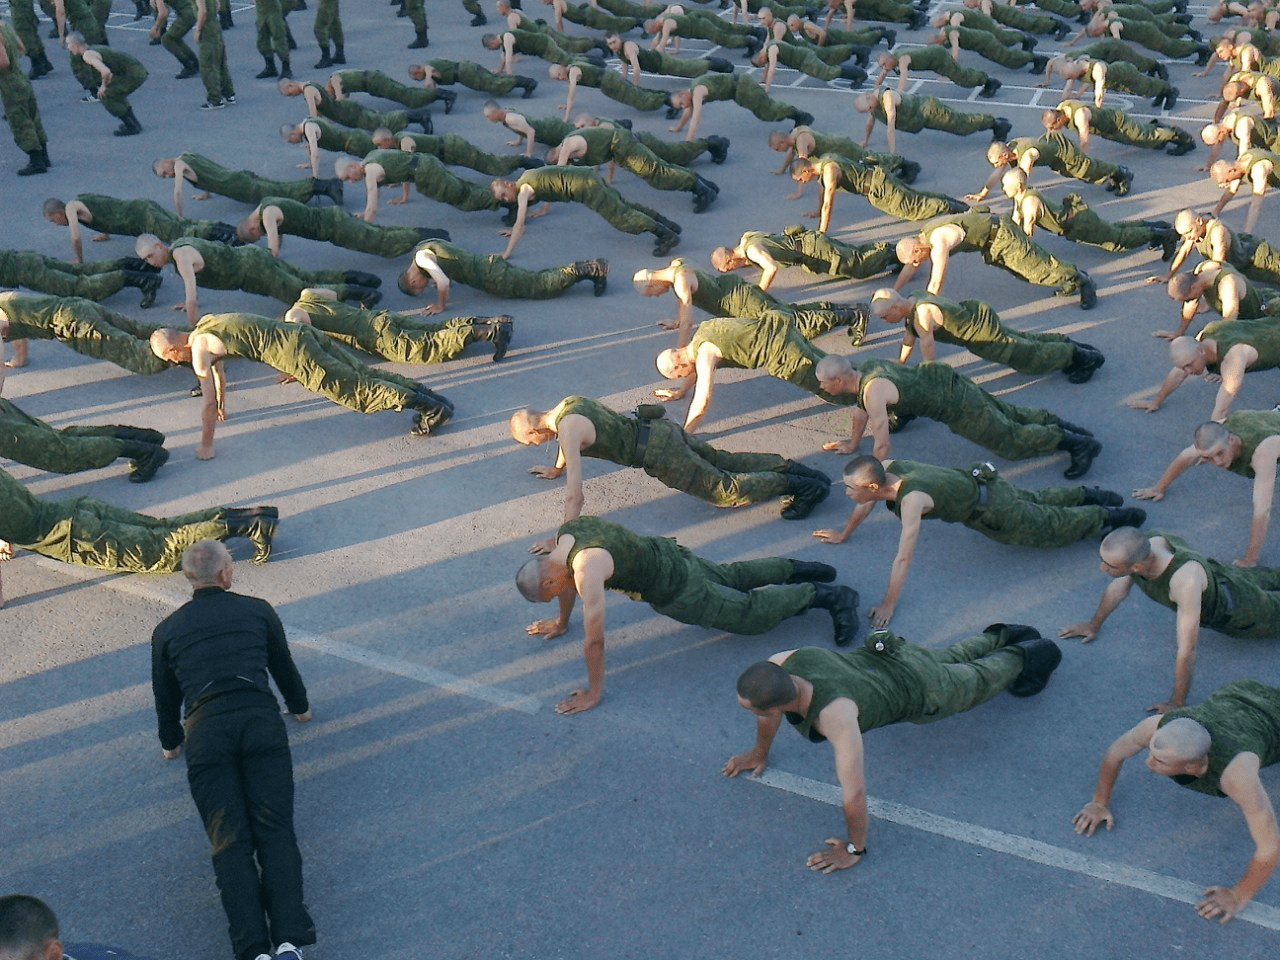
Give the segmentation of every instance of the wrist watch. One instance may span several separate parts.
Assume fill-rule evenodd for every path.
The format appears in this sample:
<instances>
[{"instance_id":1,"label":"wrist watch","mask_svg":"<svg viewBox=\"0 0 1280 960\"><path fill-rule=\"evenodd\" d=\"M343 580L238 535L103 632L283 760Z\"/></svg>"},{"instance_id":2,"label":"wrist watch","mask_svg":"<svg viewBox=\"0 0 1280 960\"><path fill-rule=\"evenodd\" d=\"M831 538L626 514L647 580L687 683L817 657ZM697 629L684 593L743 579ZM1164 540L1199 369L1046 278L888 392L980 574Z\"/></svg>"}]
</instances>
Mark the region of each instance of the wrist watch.
<instances>
[{"instance_id":1,"label":"wrist watch","mask_svg":"<svg viewBox=\"0 0 1280 960\"><path fill-rule=\"evenodd\" d=\"M852 841L848 841L845 845L846 852L851 855L861 857L866 855L868 851L866 847L860 850L856 846Z\"/></svg>"}]
</instances>

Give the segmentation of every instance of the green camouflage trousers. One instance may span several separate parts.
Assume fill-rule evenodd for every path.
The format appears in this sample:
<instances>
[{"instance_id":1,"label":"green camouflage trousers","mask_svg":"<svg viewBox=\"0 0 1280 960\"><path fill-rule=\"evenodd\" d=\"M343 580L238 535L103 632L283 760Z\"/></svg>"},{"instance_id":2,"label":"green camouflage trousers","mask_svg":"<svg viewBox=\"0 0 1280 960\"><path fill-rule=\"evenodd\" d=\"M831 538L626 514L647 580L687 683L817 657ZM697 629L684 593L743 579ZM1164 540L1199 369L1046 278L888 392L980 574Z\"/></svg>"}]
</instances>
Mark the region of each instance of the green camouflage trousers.
<instances>
[{"instance_id":1,"label":"green camouflage trousers","mask_svg":"<svg viewBox=\"0 0 1280 960\"><path fill-rule=\"evenodd\" d=\"M767 632L783 620L807 610L812 604L816 591L812 583L785 585L793 570L792 560L771 558L719 565L689 553L686 559L686 583L682 590L666 604L652 605L654 610L679 622L746 635Z\"/></svg>"},{"instance_id":2,"label":"green camouflage trousers","mask_svg":"<svg viewBox=\"0 0 1280 960\"><path fill-rule=\"evenodd\" d=\"M389 361L413 364L431 364L444 362L460 355L468 344L474 341L475 317L455 317L443 322L426 322L387 311L373 312L325 298L304 294L295 305L305 311L311 319L313 326L338 341Z\"/></svg>"},{"instance_id":3,"label":"green camouflage trousers","mask_svg":"<svg viewBox=\"0 0 1280 960\"><path fill-rule=\"evenodd\" d=\"M89 300L73 296L50 296L15 293L0 294L0 308L9 319L10 329L7 339L12 342L21 339L56 340L83 356L109 361L134 373L151 374L165 371L170 365L151 351L148 338L157 327L139 322L128 316L109 309Z\"/></svg>"},{"instance_id":4,"label":"green camouflage trousers","mask_svg":"<svg viewBox=\"0 0 1280 960\"><path fill-rule=\"evenodd\" d=\"M787 467L791 461L775 454L733 453L720 450L686 433L676 424L665 419L650 420L650 435L642 469L666 485L720 507L735 507L776 498L785 494L788 484Z\"/></svg>"},{"instance_id":5,"label":"green camouflage trousers","mask_svg":"<svg viewBox=\"0 0 1280 960\"><path fill-rule=\"evenodd\" d=\"M1079 541L1100 536L1108 517L1107 508L1096 505L1082 505L1084 491L1082 487L1052 488L1039 491L1023 490L997 477L987 483L988 503L966 521L965 525L1000 543L1049 548L1065 546Z\"/></svg>"},{"instance_id":6,"label":"green camouflage trousers","mask_svg":"<svg viewBox=\"0 0 1280 960\"><path fill-rule=\"evenodd\" d=\"M0 398L0 456L38 469L61 474L69 474L105 466L123 455L123 444L110 426L92 427L73 426L57 429L25 413L10 401Z\"/></svg>"}]
</instances>

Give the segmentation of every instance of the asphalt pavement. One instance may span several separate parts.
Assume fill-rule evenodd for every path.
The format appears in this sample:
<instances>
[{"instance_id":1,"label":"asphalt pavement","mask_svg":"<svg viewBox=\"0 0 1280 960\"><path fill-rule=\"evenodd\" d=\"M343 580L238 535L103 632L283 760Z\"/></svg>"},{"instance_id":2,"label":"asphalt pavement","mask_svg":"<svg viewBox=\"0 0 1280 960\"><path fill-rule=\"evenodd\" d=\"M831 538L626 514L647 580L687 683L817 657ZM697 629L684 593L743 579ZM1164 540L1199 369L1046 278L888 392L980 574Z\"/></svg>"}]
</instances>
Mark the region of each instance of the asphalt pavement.
<instances>
[{"instance_id":1,"label":"asphalt pavement","mask_svg":"<svg viewBox=\"0 0 1280 960\"><path fill-rule=\"evenodd\" d=\"M883 728L866 737L871 854L853 870L825 877L805 870L804 858L843 830L830 751L782 730L764 779L721 777L726 758L751 746L755 723L735 702L733 683L743 667L784 648L831 644L828 616L814 611L759 637L735 637L669 621L618 594L608 601L605 698L595 711L563 719L552 706L585 681L579 615L565 636L546 643L522 628L554 610L530 605L513 588L514 571L561 519L562 487L527 474L555 450L516 446L506 428L511 410L581 393L626 410L663 385L653 359L674 337L655 322L675 314L672 299L642 299L628 282L635 269L659 266L649 237L620 235L584 208L562 207L530 223L512 262L534 269L599 255L611 261L609 292L596 300L585 282L555 301L504 301L455 285L448 314L513 314L514 346L498 365L484 343L438 368L385 364L449 396L457 415L438 436L411 439L409 415L351 413L245 360L229 364L228 422L219 428L216 460L196 460L200 406L180 369L145 378L37 341L28 368L10 373L4 395L53 424L125 422L164 430L174 456L150 484L128 484L121 465L64 477L4 464L41 497L91 496L160 516L217 504L277 504L282 519L271 563L253 567L245 541L234 542L236 589L271 600L287 626L317 719L290 729L297 780L297 823L320 960L510 958L1034 957L1275 956L1280 917L1277 880L1228 926L1201 921L1192 905L1206 885L1235 883L1254 850L1237 806L1161 782L1134 759L1114 795L1115 831L1084 840L1071 830L1106 746L1172 688L1174 614L1134 594L1091 645L1063 642L1064 660L1046 691L1027 701L1004 696L936 726ZM23 554L5 566L0 699L0 890L36 893L56 908L67 940L105 942L157 960L228 957L223 916L182 763L161 761L149 684L149 632L189 594L180 576L111 576ZM143 58L152 75L133 100L144 133L120 139L102 106L81 103L63 52L49 46L56 72L35 84L55 166L47 176L16 178L25 158L7 141L0 149L4 245L70 257L66 233L39 218L44 199L93 192L168 201L172 185L151 175L151 160L190 150L279 179L302 175L303 152L277 136L302 110L256 73L251 4L238 3L227 40L239 103L205 113L200 82L171 80L178 67L117 0L110 43ZM1176 324L1177 306L1143 278L1165 268L1148 249L1117 255L1039 235L1046 248L1090 271L1100 295L1092 312L963 254L951 264L945 295L987 299L1011 326L1076 335L1103 350L1108 362L1088 385L1017 374L944 346L941 357L997 394L1089 426L1105 446L1085 481L1123 492L1153 483L1211 408L1215 386L1191 380L1154 416L1124 403L1154 389L1169 367L1165 345L1150 334ZM1052 551L1001 546L959 526L926 524L892 628L914 642L941 647L997 621L1032 623L1048 636L1091 615L1105 584L1093 542ZM588 460L585 509L647 534L669 536L717 562L775 555L833 562L869 610L884 592L899 525L882 510L842 546L819 544L811 531L843 524L851 505L836 492L803 522L781 521L776 502L722 511L636 472ZM732 104L709 104L701 131L731 138L728 162L696 166L722 189L707 213L620 172L614 186L684 225L678 253L706 267L709 250L753 229L780 231L816 204L813 184L797 202L764 138L773 129ZM781 452L838 477L844 461L820 447L848 431L849 413L758 372L721 371L703 438L724 448ZM1079 190L1105 218L1171 218L1183 206L1211 207L1218 193L1201 172L1205 148L1179 158L1096 140L1093 154L1132 167L1135 189L1122 199L1091 185ZM1187 473L1148 519L1224 561L1243 553L1251 507L1248 482L1208 467ZM986 179L986 136L899 135L899 151L923 165L917 187L962 196ZM413 30L382 0L343 3L347 61L404 78ZM1040 110L1057 101L1032 75L991 66L1004 85L993 100L926 78L918 87L961 107L1010 117L1015 135L1038 135ZM1274 644L1202 632L1192 700L1242 676L1280 685ZM460 213L415 194L407 205L381 207L378 222L445 227L467 248L500 253L499 216ZM783 72L774 94L814 113L817 130L862 135L849 90ZM289 237L283 255L297 264L377 272L391 309L421 306L394 287L401 264ZM937 424L919 420L893 439L894 454L959 467L990 456ZM430 55L497 65L458 3L431 3ZM832 232L846 241L895 240L913 232L851 195L837 196ZM501 152L508 137L479 113L485 96L460 86L454 111L433 108L435 127ZM881 281L827 282L788 268L772 290L786 300L866 301ZM1182 96L1170 119L1195 133L1211 113L1214 84L1187 60L1168 63ZM995 460L1003 475L1031 488L1064 484L1062 455L1014 464ZM541 81L532 99L503 101L535 117L554 113L565 92L528 56L517 69ZM662 135L671 123L580 89L576 105ZM292 15L295 75L317 78L312 8ZM150 311L125 289L108 306L159 323L183 294L172 273ZM277 313L280 305L251 295L203 290L201 310ZM1272 372L1248 376L1235 409L1268 409L1280 399ZM855 358L896 356L898 332L876 324ZM222 197L193 202L188 215L238 221L248 209ZM131 238L85 245L91 259L131 255ZM1056 198L1080 186L1038 170L1034 182ZM1255 232L1280 240L1272 197ZM851 352L840 329L816 341L828 352ZM898 27L899 47L919 45L931 32ZM1108 102L1150 117L1146 101L1108 95ZM1227 207L1226 223L1242 230L1245 201ZM363 191L348 189L345 208L360 210ZM1273 536L1260 562L1280 566Z\"/></svg>"}]
</instances>

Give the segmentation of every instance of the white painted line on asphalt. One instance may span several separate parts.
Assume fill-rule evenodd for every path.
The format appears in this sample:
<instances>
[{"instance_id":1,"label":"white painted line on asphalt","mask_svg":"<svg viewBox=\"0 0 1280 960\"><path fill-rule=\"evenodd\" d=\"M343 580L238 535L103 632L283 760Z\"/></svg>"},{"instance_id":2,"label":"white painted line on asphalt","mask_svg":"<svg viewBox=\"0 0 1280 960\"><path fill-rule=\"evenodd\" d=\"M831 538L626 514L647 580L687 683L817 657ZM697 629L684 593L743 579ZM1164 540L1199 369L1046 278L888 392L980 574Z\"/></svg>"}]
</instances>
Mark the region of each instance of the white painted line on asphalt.
<instances>
[{"instance_id":1,"label":"white painted line on asphalt","mask_svg":"<svg viewBox=\"0 0 1280 960\"><path fill-rule=\"evenodd\" d=\"M1034 862L1128 887L1168 899L1194 905L1202 898L1203 886L1141 869L1092 857L1023 837L965 823L901 804L868 798L869 814L879 819ZM837 785L767 769L757 780L767 786L834 806L840 806L840 791ZM1252 902L1235 919L1273 930L1280 930L1280 909Z\"/></svg>"},{"instance_id":2,"label":"white painted line on asphalt","mask_svg":"<svg viewBox=\"0 0 1280 960\"><path fill-rule=\"evenodd\" d=\"M480 683L426 666L386 656L340 641L294 628L285 623L285 632L291 644L379 671L413 680L466 697L532 715L542 708L542 702L535 698L512 693L495 686ZM174 609L186 602L186 595L180 598L146 583L143 577L115 576L108 572L72 566L42 557L32 557L36 565L84 581L99 581L97 585L118 592L162 604Z\"/></svg>"},{"instance_id":3,"label":"white painted line on asphalt","mask_svg":"<svg viewBox=\"0 0 1280 960\"><path fill-rule=\"evenodd\" d=\"M507 692L497 687L479 683L422 665L381 655L359 647L319 635L305 633L285 627L290 644L295 645L380 671L409 679L488 703L532 715L541 709L541 702L534 698Z\"/></svg>"}]
</instances>

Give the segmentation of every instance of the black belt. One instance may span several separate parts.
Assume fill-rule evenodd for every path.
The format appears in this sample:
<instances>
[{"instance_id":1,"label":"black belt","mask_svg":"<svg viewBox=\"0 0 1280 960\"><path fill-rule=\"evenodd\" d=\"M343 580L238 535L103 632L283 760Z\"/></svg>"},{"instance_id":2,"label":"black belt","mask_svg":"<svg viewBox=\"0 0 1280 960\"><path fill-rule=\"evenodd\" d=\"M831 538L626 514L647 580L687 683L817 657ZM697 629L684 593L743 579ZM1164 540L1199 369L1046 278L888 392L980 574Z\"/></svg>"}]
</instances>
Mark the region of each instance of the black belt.
<instances>
[{"instance_id":1,"label":"black belt","mask_svg":"<svg viewBox=\"0 0 1280 960\"><path fill-rule=\"evenodd\" d=\"M631 466L639 468L643 468L652 421L640 418L637 422L637 429L635 449Z\"/></svg>"}]
</instances>

